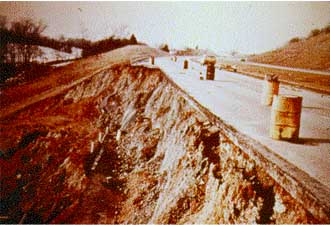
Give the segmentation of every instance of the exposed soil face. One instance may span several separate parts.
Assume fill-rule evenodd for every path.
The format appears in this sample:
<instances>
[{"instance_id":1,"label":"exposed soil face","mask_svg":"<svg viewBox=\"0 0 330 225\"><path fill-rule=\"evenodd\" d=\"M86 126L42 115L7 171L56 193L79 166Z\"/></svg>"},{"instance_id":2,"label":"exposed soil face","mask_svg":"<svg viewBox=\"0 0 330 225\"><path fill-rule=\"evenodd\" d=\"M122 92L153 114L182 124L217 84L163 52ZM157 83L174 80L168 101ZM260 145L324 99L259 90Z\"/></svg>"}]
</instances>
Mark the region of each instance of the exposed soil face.
<instances>
[{"instance_id":1,"label":"exposed soil face","mask_svg":"<svg viewBox=\"0 0 330 225\"><path fill-rule=\"evenodd\" d=\"M0 124L1 140L1 203L0 214L9 217L1 222L12 223L204 223L314 223L322 222L310 214L306 208L295 200L260 167L240 149L216 126L208 121L207 116L200 111L197 106L176 89L159 70L122 64L113 66L85 80L81 83L59 94L36 103L3 119Z\"/></svg>"}]
</instances>

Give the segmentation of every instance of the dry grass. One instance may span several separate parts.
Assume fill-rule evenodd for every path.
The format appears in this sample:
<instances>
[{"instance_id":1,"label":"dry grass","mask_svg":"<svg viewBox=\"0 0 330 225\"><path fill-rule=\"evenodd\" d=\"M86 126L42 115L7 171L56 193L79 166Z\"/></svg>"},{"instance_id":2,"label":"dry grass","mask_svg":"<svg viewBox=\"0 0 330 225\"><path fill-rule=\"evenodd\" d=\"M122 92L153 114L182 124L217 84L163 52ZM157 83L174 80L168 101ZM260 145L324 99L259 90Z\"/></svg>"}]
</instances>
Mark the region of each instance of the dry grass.
<instances>
[{"instance_id":1,"label":"dry grass","mask_svg":"<svg viewBox=\"0 0 330 225\"><path fill-rule=\"evenodd\" d=\"M276 50L264 53L259 55L251 56L247 59L254 62L269 64L292 67L317 70L330 71L330 34L329 29L324 29L318 33L314 31L308 38L300 39L294 38L287 44L283 47Z\"/></svg>"}]
</instances>

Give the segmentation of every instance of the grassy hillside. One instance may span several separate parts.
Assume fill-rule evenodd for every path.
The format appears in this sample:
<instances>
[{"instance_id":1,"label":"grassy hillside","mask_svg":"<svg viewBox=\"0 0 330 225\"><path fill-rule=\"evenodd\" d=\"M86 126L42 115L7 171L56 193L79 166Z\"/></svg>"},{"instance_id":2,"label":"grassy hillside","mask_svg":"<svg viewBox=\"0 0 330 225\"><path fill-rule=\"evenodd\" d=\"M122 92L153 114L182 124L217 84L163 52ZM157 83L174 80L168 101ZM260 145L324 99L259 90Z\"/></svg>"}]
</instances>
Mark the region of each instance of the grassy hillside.
<instances>
[{"instance_id":1,"label":"grassy hillside","mask_svg":"<svg viewBox=\"0 0 330 225\"><path fill-rule=\"evenodd\" d=\"M330 25L325 28L321 30L313 30L307 38L294 38L290 40L288 44L276 50L257 55L251 56L247 59L250 61L269 64L284 66L318 70L330 71Z\"/></svg>"}]
</instances>

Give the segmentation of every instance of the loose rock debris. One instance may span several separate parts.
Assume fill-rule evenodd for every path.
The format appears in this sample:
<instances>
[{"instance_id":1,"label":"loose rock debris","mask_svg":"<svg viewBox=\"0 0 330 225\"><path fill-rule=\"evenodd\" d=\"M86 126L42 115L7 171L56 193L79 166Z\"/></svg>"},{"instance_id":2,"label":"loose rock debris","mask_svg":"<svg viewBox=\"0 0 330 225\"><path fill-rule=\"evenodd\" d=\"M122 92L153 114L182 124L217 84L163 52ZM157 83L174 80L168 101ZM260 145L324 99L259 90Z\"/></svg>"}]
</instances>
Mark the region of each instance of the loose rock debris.
<instances>
[{"instance_id":1,"label":"loose rock debris","mask_svg":"<svg viewBox=\"0 0 330 225\"><path fill-rule=\"evenodd\" d=\"M105 72L99 73L62 94L49 98L9 117L0 123L1 133L11 141L1 147L1 222L10 223L22 222L27 223L315 223L319 222L302 205L298 203L258 165L228 139L218 127L208 121L206 116L184 98L159 70L137 66L117 65Z\"/></svg>"}]
</instances>

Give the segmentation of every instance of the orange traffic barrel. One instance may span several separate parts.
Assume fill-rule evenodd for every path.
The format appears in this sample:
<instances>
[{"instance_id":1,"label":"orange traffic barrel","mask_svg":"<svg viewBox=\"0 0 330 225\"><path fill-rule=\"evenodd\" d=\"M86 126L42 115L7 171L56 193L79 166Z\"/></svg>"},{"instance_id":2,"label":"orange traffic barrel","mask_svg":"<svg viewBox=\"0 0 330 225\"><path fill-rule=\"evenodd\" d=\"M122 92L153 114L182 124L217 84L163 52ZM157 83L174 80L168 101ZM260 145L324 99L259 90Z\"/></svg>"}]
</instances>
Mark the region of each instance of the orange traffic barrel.
<instances>
[{"instance_id":1,"label":"orange traffic barrel","mask_svg":"<svg viewBox=\"0 0 330 225\"><path fill-rule=\"evenodd\" d=\"M278 95L279 91L279 85L278 76L270 75L266 75L265 78L265 82L264 80L262 95L261 100L261 104L264 105L272 105L274 95Z\"/></svg>"},{"instance_id":2,"label":"orange traffic barrel","mask_svg":"<svg viewBox=\"0 0 330 225\"><path fill-rule=\"evenodd\" d=\"M151 56L150 59L150 64L154 65L155 58L153 57L155 56Z\"/></svg>"},{"instance_id":3,"label":"orange traffic barrel","mask_svg":"<svg viewBox=\"0 0 330 225\"><path fill-rule=\"evenodd\" d=\"M302 104L302 97L298 96L290 95L277 95L274 96L271 113L270 137L277 140L291 140L293 141L298 139L299 135L300 123Z\"/></svg>"},{"instance_id":4,"label":"orange traffic barrel","mask_svg":"<svg viewBox=\"0 0 330 225\"><path fill-rule=\"evenodd\" d=\"M183 65L184 69L188 69L188 60L184 60L184 67Z\"/></svg>"},{"instance_id":5,"label":"orange traffic barrel","mask_svg":"<svg viewBox=\"0 0 330 225\"><path fill-rule=\"evenodd\" d=\"M214 80L215 74L215 65L210 63L211 64L207 64L206 79L207 80Z\"/></svg>"}]
</instances>

